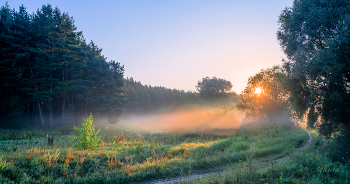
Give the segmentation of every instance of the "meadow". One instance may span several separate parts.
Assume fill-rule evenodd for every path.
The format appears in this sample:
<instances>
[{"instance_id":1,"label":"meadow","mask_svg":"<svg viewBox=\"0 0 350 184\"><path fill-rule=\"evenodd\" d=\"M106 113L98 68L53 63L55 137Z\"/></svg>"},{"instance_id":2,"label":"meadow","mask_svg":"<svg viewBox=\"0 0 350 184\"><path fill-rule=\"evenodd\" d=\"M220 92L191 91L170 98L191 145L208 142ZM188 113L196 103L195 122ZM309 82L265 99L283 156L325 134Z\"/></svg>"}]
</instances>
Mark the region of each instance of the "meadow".
<instances>
[{"instance_id":1,"label":"meadow","mask_svg":"<svg viewBox=\"0 0 350 184\"><path fill-rule=\"evenodd\" d=\"M187 180L183 179L178 183L199 183L203 184L206 183L264 183L262 184L271 183L297 183L295 184L304 183L350 183L350 174L349 161L345 161L341 163L332 161L329 154L331 149L335 149L336 148L329 145L320 146L323 139L314 131L312 131L313 141L309 148L299 152L291 154L287 157L278 161L272 161L263 164L247 162L243 162L234 167L231 168L222 173L203 178L192 179L188 178Z\"/></svg>"},{"instance_id":2,"label":"meadow","mask_svg":"<svg viewBox=\"0 0 350 184\"><path fill-rule=\"evenodd\" d=\"M0 162L0 183L122 183L155 181L166 178L179 177L196 174L227 170L222 177L218 175L209 180L205 179L197 181L187 181L197 183L230 183L238 181L258 181L268 175L270 166L260 170L255 168L245 169L244 165L281 158L305 144L308 137L307 133L302 128L292 125L280 124L258 125L244 125L228 134L226 130L222 135L223 130L217 129L209 133L194 133L134 131L117 125L104 129L98 134L101 138L97 148L84 150L75 147L71 137L79 136L74 130L58 131L30 130L24 131L0 130L0 147L1 151ZM238 170L231 170L241 166L239 180L233 180L237 175ZM291 163L300 158L292 156ZM47 139L54 137L53 142ZM251 172L256 173L251 176Z\"/></svg>"}]
</instances>

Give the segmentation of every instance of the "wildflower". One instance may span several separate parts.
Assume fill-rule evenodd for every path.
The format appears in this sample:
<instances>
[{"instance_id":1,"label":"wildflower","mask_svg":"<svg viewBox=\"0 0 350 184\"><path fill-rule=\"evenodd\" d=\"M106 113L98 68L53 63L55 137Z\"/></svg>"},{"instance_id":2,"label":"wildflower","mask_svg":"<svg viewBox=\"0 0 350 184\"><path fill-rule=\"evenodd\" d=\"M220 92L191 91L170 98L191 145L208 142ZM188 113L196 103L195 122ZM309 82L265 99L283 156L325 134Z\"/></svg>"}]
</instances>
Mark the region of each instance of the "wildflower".
<instances>
[{"instance_id":1,"label":"wildflower","mask_svg":"<svg viewBox=\"0 0 350 184\"><path fill-rule=\"evenodd\" d=\"M65 160L64 166L65 164L68 168L69 164L69 159L68 158L66 159Z\"/></svg>"},{"instance_id":2,"label":"wildflower","mask_svg":"<svg viewBox=\"0 0 350 184\"><path fill-rule=\"evenodd\" d=\"M85 157L81 157L80 161L81 163L81 165L86 158L87 157Z\"/></svg>"}]
</instances>

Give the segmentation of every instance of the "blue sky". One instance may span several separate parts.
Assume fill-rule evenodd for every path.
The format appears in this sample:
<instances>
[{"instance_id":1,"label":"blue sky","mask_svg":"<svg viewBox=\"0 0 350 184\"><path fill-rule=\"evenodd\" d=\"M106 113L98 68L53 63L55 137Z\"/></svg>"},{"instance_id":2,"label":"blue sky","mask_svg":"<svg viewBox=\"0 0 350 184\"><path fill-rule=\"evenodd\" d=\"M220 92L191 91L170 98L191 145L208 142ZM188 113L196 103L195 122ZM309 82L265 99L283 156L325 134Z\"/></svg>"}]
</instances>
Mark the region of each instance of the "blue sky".
<instances>
[{"instance_id":1,"label":"blue sky","mask_svg":"<svg viewBox=\"0 0 350 184\"><path fill-rule=\"evenodd\" d=\"M115 60L125 66L125 75L146 84L193 91L198 81L205 76L222 78L231 81L233 85L232 90L240 93L244 88L249 77L263 69L281 64L284 56L276 39L276 32L278 28L278 16L284 8L292 6L293 0L272 0L266 1L258 0L232 1L214 0L185 0L181 1L169 0L126 0L122 1L110 0L91 1L57 0L8 0L9 7L17 9L22 3L29 13L35 11L44 4L50 4L73 17L78 30L82 31L87 41L92 40L103 50L102 54L110 60ZM6 1L1 1L2 6Z\"/></svg>"}]
</instances>

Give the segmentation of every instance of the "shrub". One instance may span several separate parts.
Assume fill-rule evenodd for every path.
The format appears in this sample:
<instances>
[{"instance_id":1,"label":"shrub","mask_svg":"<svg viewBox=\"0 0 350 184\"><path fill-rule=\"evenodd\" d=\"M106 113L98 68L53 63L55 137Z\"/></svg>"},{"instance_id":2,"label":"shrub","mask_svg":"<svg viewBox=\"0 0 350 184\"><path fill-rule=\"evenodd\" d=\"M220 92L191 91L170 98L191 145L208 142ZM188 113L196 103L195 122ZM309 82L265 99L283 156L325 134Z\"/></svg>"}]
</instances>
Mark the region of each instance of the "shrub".
<instances>
[{"instance_id":1,"label":"shrub","mask_svg":"<svg viewBox=\"0 0 350 184\"><path fill-rule=\"evenodd\" d=\"M95 127L96 126L92 125L93 119L93 117L91 113L87 118L83 119L82 122L81 128L75 127L73 128L78 132L79 136L78 138L74 136L72 139L74 142L77 138L78 140L78 142L74 145L80 149L85 149L83 150L89 149L93 149L97 148L99 142L101 138L96 135L101 131L99 130L95 131Z\"/></svg>"},{"instance_id":2,"label":"shrub","mask_svg":"<svg viewBox=\"0 0 350 184\"><path fill-rule=\"evenodd\" d=\"M8 164L5 159L4 161L1 156L0 158L0 170L2 170L6 167L7 167Z\"/></svg>"}]
</instances>

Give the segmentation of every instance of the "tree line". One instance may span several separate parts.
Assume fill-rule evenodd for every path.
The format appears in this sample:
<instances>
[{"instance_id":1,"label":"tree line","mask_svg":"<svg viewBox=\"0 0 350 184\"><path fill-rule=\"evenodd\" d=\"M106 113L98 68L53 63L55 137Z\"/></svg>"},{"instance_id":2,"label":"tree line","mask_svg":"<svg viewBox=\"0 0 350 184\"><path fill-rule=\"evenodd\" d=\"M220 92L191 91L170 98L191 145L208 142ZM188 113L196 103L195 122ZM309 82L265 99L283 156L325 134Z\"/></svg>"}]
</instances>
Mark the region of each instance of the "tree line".
<instances>
[{"instance_id":1,"label":"tree line","mask_svg":"<svg viewBox=\"0 0 350 184\"><path fill-rule=\"evenodd\" d=\"M38 125L53 128L53 118L61 118L61 126L65 125L67 118L76 122L83 116L91 112L103 116L108 115L111 121L121 114L126 104L126 99L123 95L123 82L124 67L115 61L109 61L101 54L102 50L92 41L88 43L83 36L82 32L77 30L73 18L66 13L62 13L57 7L53 8L49 5L44 5L33 14L29 14L23 5L16 11L6 3L0 10L0 70L1 74L0 83L0 95L1 107L0 118L4 124L12 125L16 122L23 122L17 126L26 124L27 126Z\"/></svg>"},{"instance_id":2,"label":"tree line","mask_svg":"<svg viewBox=\"0 0 350 184\"><path fill-rule=\"evenodd\" d=\"M239 98L238 94L230 91L232 87L231 82L226 80L214 77L211 78L207 77L203 78L198 82L196 87L198 91L187 91L175 89L171 89L159 86L144 85L140 82L135 80L131 77L125 79L125 87L124 92L126 99L127 97L126 113L152 113L168 109L175 110L181 108L192 106L199 106L218 105L216 106L228 105L232 102L238 102Z\"/></svg>"},{"instance_id":3,"label":"tree line","mask_svg":"<svg viewBox=\"0 0 350 184\"><path fill-rule=\"evenodd\" d=\"M11 9L7 3L0 8L0 70L1 74L0 83L0 105L1 109L0 116L2 123L1 127L34 127L51 128L55 126L62 127L73 124L80 124L81 118L93 113L95 117L107 118L110 124L116 123L119 116L123 113L152 113L169 108L177 108L189 105L200 105L207 104L209 99L214 100L220 99L227 102L227 99L237 100L239 96L235 93L227 94L233 85L228 81L214 77L211 79L207 77L198 82L198 92L194 92L147 85L143 85L132 78L124 78L124 68L119 62L109 61L101 54L102 50L93 41L87 42L81 31L77 31L73 17L48 4L43 6L35 12L30 15L22 4L18 11Z\"/></svg>"}]
</instances>

